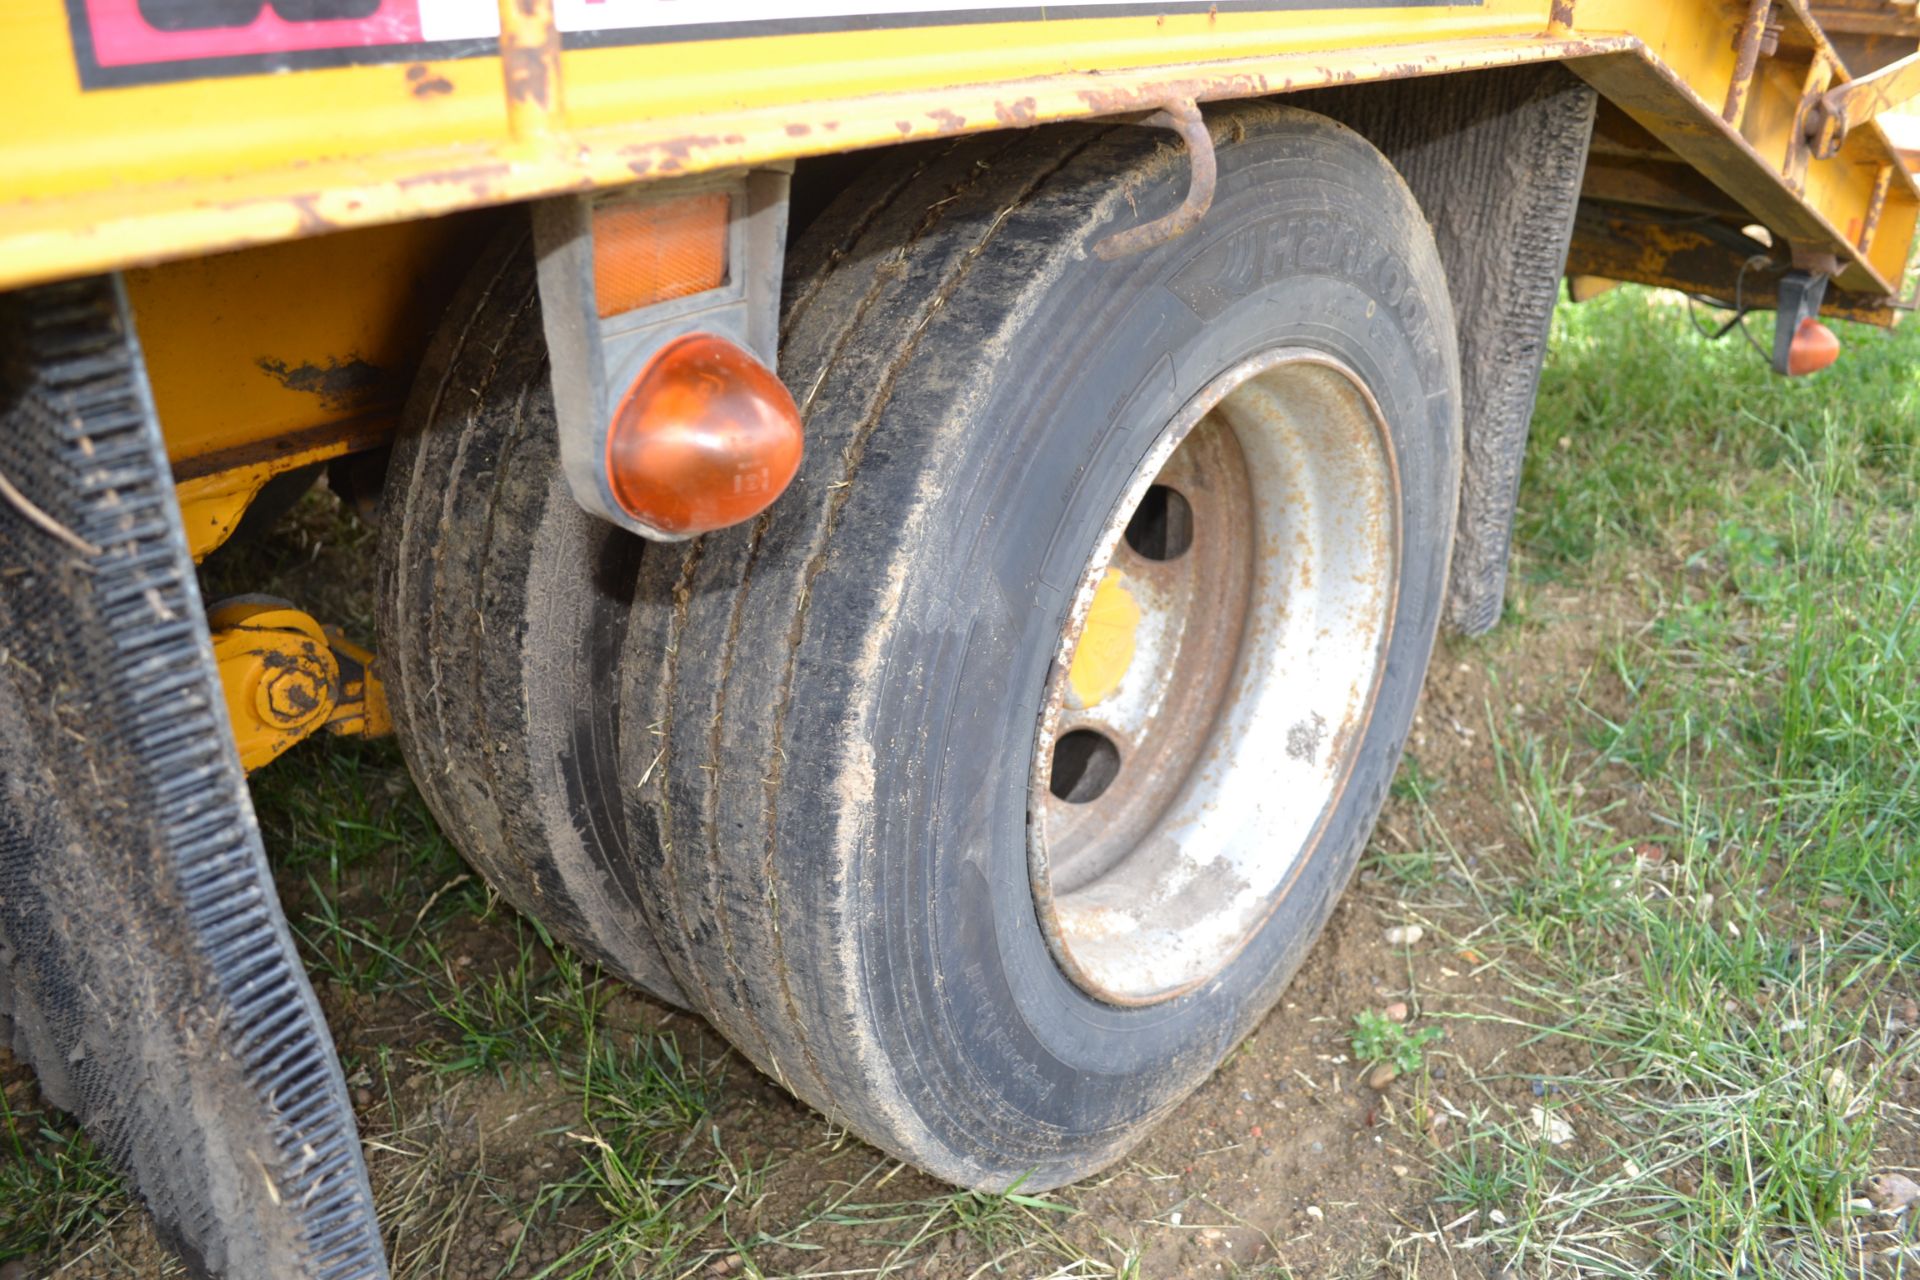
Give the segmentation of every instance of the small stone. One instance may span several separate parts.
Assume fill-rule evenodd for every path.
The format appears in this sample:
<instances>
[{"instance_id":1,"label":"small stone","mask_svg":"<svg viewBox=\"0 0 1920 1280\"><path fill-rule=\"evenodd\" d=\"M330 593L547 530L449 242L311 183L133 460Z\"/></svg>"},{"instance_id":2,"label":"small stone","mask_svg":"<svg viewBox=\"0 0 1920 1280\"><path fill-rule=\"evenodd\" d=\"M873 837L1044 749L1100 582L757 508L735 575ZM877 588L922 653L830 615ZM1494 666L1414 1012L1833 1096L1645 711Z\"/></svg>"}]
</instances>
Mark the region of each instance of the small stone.
<instances>
[{"instance_id":1,"label":"small stone","mask_svg":"<svg viewBox=\"0 0 1920 1280\"><path fill-rule=\"evenodd\" d=\"M1409 1007L1405 1001L1395 1001L1386 1005L1383 1011L1384 1016L1391 1022L1400 1023L1406 1022L1409 1016Z\"/></svg>"},{"instance_id":2,"label":"small stone","mask_svg":"<svg viewBox=\"0 0 1920 1280\"><path fill-rule=\"evenodd\" d=\"M1540 1137L1549 1145L1560 1146L1572 1141L1576 1135L1571 1125L1560 1117L1538 1106L1530 1108L1530 1116L1533 1124Z\"/></svg>"},{"instance_id":3,"label":"small stone","mask_svg":"<svg viewBox=\"0 0 1920 1280\"><path fill-rule=\"evenodd\" d=\"M1395 1164L1391 1168L1393 1173L1396 1177L1404 1179L1409 1176L1411 1171L1408 1166Z\"/></svg>"},{"instance_id":4,"label":"small stone","mask_svg":"<svg viewBox=\"0 0 1920 1280\"><path fill-rule=\"evenodd\" d=\"M1411 946L1417 944L1424 936L1424 927L1417 925L1403 925L1389 928L1385 932L1385 940L1390 946Z\"/></svg>"},{"instance_id":5,"label":"small stone","mask_svg":"<svg viewBox=\"0 0 1920 1280\"><path fill-rule=\"evenodd\" d=\"M1495 1225L1505 1225L1507 1221L1506 1215L1500 1210L1496 1208L1488 1211L1488 1220Z\"/></svg>"},{"instance_id":6,"label":"small stone","mask_svg":"<svg viewBox=\"0 0 1920 1280\"><path fill-rule=\"evenodd\" d=\"M1176 1227L1182 1225L1183 1216L1180 1210L1174 1210L1169 1215L1169 1220L1170 1224Z\"/></svg>"},{"instance_id":7,"label":"small stone","mask_svg":"<svg viewBox=\"0 0 1920 1280\"><path fill-rule=\"evenodd\" d=\"M1376 1091L1385 1091L1400 1075L1399 1069L1392 1062L1383 1062L1376 1065L1368 1075L1366 1080L1367 1086Z\"/></svg>"},{"instance_id":8,"label":"small stone","mask_svg":"<svg viewBox=\"0 0 1920 1280\"><path fill-rule=\"evenodd\" d=\"M524 1228L523 1224L517 1220L508 1220L500 1225L493 1233L493 1238L495 1242L503 1246L510 1246L519 1240Z\"/></svg>"},{"instance_id":9,"label":"small stone","mask_svg":"<svg viewBox=\"0 0 1920 1280\"><path fill-rule=\"evenodd\" d=\"M360 1087L353 1090L353 1102L356 1109L365 1110L371 1108L374 1104L375 1099L371 1088Z\"/></svg>"},{"instance_id":10,"label":"small stone","mask_svg":"<svg viewBox=\"0 0 1920 1280\"><path fill-rule=\"evenodd\" d=\"M1316 1221L1320 1221L1324 1220L1325 1215L1323 1210L1318 1205L1308 1205L1305 1211L1308 1217Z\"/></svg>"},{"instance_id":11,"label":"small stone","mask_svg":"<svg viewBox=\"0 0 1920 1280\"><path fill-rule=\"evenodd\" d=\"M1885 1213L1897 1213L1911 1206L1920 1196L1920 1185L1903 1175L1896 1173L1886 1173L1871 1176L1866 1179L1866 1190L1874 1206Z\"/></svg>"}]
</instances>

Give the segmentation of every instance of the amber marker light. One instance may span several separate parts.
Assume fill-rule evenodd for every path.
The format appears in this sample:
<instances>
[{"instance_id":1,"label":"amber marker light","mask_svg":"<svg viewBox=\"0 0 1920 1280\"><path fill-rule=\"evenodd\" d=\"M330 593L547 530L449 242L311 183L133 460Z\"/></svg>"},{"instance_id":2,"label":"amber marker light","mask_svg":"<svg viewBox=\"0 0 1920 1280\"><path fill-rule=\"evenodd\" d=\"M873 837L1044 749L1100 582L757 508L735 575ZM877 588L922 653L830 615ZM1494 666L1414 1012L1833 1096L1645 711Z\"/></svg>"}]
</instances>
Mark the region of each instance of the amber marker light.
<instances>
[{"instance_id":1,"label":"amber marker light","mask_svg":"<svg viewBox=\"0 0 1920 1280\"><path fill-rule=\"evenodd\" d=\"M1802 376L1823 370L1834 363L1840 352L1840 341L1831 328L1812 317L1806 317L1800 323L1790 344L1788 356L1788 371L1790 376Z\"/></svg>"},{"instance_id":2,"label":"amber marker light","mask_svg":"<svg viewBox=\"0 0 1920 1280\"><path fill-rule=\"evenodd\" d=\"M727 282L730 197L726 192L706 192L653 203L610 202L595 208L592 218L594 284L597 312L603 319L713 289Z\"/></svg>"},{"instance_id":3,"label":"amber marker light","mask_svg":"<svg viewBox=\"0 0 1920 1280\"><path fill-rule=\"evenodd\" d=\"M800 466L804 445L799 412L784 384L751 354L726 338L696 332L671 341L653 356L615 411L607 440L606 471L614 499L630 517L665 534L685 537L738 524L762 512L785 490Z\"/></svg>"}]
</instances>

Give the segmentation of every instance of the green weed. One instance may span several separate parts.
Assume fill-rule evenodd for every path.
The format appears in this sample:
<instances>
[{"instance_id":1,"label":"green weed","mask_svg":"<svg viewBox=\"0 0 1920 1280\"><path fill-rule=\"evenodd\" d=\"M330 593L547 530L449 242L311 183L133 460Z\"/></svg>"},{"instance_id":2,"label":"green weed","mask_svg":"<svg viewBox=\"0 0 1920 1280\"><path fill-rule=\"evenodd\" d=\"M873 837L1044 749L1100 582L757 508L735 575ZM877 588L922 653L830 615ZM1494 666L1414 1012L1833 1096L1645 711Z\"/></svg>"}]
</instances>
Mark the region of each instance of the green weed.
<instances>
[{"instance_id":1,"label":"green weed","mask_svg":"<svg viewBox=\"0 0 1920 1280\"><path fill-rule=\"evenodd\" d=\"M1443 1038L1444 1031L1437 1027L1413 1029L1374 1010L1363 1010L1355 1016L1351 1042L1354 1055L1365 1063L1392 1063L1402 1075L1417 1072L1423 1063L1425 1047Z\"/></svg>"}]
</instances>

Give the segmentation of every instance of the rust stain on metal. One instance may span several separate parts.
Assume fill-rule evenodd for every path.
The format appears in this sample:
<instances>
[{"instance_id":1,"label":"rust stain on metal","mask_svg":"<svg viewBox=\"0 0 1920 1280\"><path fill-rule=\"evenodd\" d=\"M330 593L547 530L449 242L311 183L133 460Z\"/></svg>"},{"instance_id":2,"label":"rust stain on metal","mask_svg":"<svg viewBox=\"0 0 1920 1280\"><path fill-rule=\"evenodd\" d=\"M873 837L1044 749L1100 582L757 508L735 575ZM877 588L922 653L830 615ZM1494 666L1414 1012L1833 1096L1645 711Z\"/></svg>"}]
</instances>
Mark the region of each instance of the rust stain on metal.
<instances>
[{"instance_id":1,"label":"rust stain on metal","mask_svg":"<svg viewBox=\"0 0 1920 1280\"><path fill-rule=\"evenodd\" d=\"M1577 218L1568 256L1567 273L1666 287L1752 308L1769 309L1776 305L1778 280L1787 263L1777 254L1769 264L1754 264L1742 271L1747 256L1698 227L1662 224L1626 208L1597 206L1584 208ZM1891 322L1890 299L1855 293L1836 286L1829 289L1823 309L1827 313L1883 326Z\"/></svg>"},{"instance_id":2,"label":"rust stain on metal","mask_svg":"<svg viewBox=\"0 0 1920 1280\"><path fill-rule=\"evenodd\" d=\"M1209 130L1197 103L1190 99L1171 101L1140 123L1177 130L1185 141L1190 167L1190 181L1187 195L1179 207L1162 218L1112 234L1093 245L1093 251L1100 259L1109 260L1148 249L1175 239L1199 223L1211 205L1217 178L1217 160Z\"/></svg>"},{"instance_id":3,"label":"rust stain on metal","mask_svg":"<svg viewBox=\"0 0 1920 1280\"><path fill-rule=\"evenodd\" d=\"M995 117L1004 127L1025 127L1034 124L1037 118L1035 99L1030 96L1010 101L1000 101L995 103Z\"/></svg>"},{"instance_id":4,"label":"rust stain on metal","mask_svg":"<svg viewBox=\"0 0 1920 1280\"><path fill-rule=\"evenodd\" d=\"M1747 14L1737 34L1735 45L1736 63L1723 108L1723 119L1738 128L1744 116L1749 93L1757 66L1772 7L1772 0L1750 0Z\"/></svg>"},{"instance_id":5,"label":"rust stain on metal","mask_svg":"<svg viewBox=\"0 0 1920 1280\"><path fill-rule=\"evenodd\" d=\"M443 76L431 74L431 70L426 64L415 63L408 67L405 74L410 86L410 91L415 97L426 98L452 93L454 87L451 81Z\"/></svg>"},{"instance_id":6,"label":"rust stain on metal","mask_svg":"<svg viewBox=\"0 0 1920 1280\"><path fill-rule=\"evenodd\" d=\"M538 155L555 146L563 125L563 98L561 90L561 40L552 0L500 0L500 33L498 43L506 100L509 129L517 147Z\"/></svg>"},{"instance_id":7,"label":"rust stain on metal","mask_svg":"<svg viewBox=\"0 0 1920 1280\"><path fill-rule=\"evenodd\" d=\"M1863 255L1869 251L1883 213L1891 186L1893 175L1893 165L1881 165L1876 175L1874 190L1856 242L1856 246Z\"/></svg>"},{"instance_id":8,"label":"rust stain on metal","mask_svg":"<svg viewBox=\"0 0 1920 1280\"><path fill-rule=\"evenodd\" d=\"M1806 105L1806 137L1816 159L1830 159L1838 154L1850 131L1920 95L1920 54L1914 54L1826 91Z\"/></svg>"},{"instance_id":9,"label":"rust stain on metal","mask_svg":"<svg viewBox=\"0 0 1920 1280\"><path fill-rule=\"evenodd\" d=\"M256 366L272 377L288 390L313 394L328 408L349 411L364 409L368 402L392 390L393 377L389 372L356 356L350 356L345 360L328 357L323 365L309 361L296 365L263 356L255 361Z\"/></svg>"},{"instance_id":10,"label":"rust stain on metal","mask_svg":"<svg viewBox=\"0 0 1920 1280\"><path fill-rule=\"evenodd\" d=\"M1557 34L1570 30L1574 24L1575 8L1574 0L1552 0L1549 17L1549 32Z\"/></svg>"},{"instance_id":11,"label":"rust stain on metal","mask_svg":"<svg viewBox=\"0 0 1920 1280\"><path fill-rule=\"evenodd\" d=\"M619 154L635 156L626 162L627 168L638 176L669 175L706 167L706 153L726 148L736 148L744 144L744 139L740 134L710 135L684 135L645 145L620 148Z\"/></svg>"},{"instance_id":12,"label":"rust stain on metal","mask_svg":"<svg viewBox=\"0 0 1920 1280\"><path fill-rule=\"evenodd\" d=\"M493 162L441 170L435 170L400 179L395 184L402 189L427 186L471 184L477 186L480 191L488 191L492 182L507 176L512 170L506 163Z\"/></svg>"},{"instance_id":13,"label":"rust stain on metal","mask_svg":"<svg viewBox=\"0 0 1920 1280\"><path fill-rule=\"evenodd\" d=\"M512 100L533 103L545 108L550 102L550 75L549 60L545 47L525 47L516 45L503 49L505 81L508 95Z\"/></svg>"}]
</instances>

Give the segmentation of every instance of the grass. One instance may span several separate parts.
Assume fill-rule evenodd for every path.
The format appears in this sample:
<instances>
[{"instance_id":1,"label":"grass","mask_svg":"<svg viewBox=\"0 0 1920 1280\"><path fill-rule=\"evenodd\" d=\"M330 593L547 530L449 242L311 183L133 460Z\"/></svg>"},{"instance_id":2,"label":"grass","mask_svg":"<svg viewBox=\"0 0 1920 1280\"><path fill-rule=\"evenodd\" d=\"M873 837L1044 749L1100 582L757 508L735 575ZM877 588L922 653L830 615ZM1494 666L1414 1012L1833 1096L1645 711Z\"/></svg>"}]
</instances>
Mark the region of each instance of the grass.
<instances>
[{"instance_id":1,"label":"grass","mask_svg":"<svg viewBox=\"0 0 1920 1280\"><path fill-rule=\"evenodd\" d=\"M17 1110L8 1092L0 1092L0 1260L32 1255L67 1240L85 1237L109 1228L126 1209L112 1168L74 1128L34 1111Z\"/></svg>"},{"instance_id":2,"label":"grass","mask_svg":"<svg viewBox=\"0 0 1920 1280\"><path fill-rule=\"evenodd\" d=\"M1488 674L1484 703L1427 728L1471 744L1486 767L1464 773L1418 745L1401 770L1359 894L1392 898L1391 920L1420 919L1434 942L1403 955L1414 1024L1359 1005L1326 1010L1329 1064L1394 1062L1402 1076L1358 1132L1406 1164L1389 1225L1320 1252L1266 1200L1233 1201L1236 1184L1288 1176L1251 1141L1219 1137L1229 1175L1210 1181L1143 1157L1083 1186L1043 1195L953 1192L915 1174L784 1100L692 1021L639 1001L512 912L466 869L423 808L391 743L311 743L255 779L256 804L301 947L337 1028L400 1276L448 1275L484 1239L499 1275L555 1277L844 1275L1035 1276L1657 1276L1678 1280L1920 1274L1908 1223L1867 1214L1856 1200L1868 1173L1920 1164L1914 1045L1889 1022L1920 981L1920 334L1845 329L1842 365L1813 381L1774 380L1743 344L1703 344L1665 299L1625 289L1559 313L1523 484L1507 625L1485 640L1451 643L1442 660ZM0 1258L83 1252L139 1222L87 1141L10 1077L0 1101ZM1214 1087L1230 1096L1287 1047L1264 1031L1223 1064ZM1534 651L1571 631L1577 651L1542 690ZM1193 1249L1205 1234L1240 1231L1248 1248L1223 1263ZM1458 997L1435 976L1460 957L1485 993ZM305 510L295 517L303 567L328 540Z\"/></svg>"},{"instance_id":3,"label":"grass","mask_svg":"<svg viewBox=\"0 0 1920 1280\"><path fill-rule=\"evenodd\" d=\"M1504 1015L1564 1047L1578 1065L1569 1102L1546 1101L1582 1133L1562 1146L1544 1142L1532 1115L1489 1110L1464 1148L1442 1154L1435 1169L1446 1201L1502 1212L1479 1241L1526 1275L1842 1276L1905 1242L1850 1204L1895 1132L1914 1159L1913 1114L1890 1101L1890 1082L1913 1067L1913 1048L1883 1030L1895 994L1910 989L1919 933L1920 615L1920 537L1912 513L1920 481L1920 384L1909 336L1850 335L1854 363L1826 385L1771 383L1745 369L1743 351L1674 341L1670 315L1633 290L1560 315L1541 426L1560 432L1531 453L1522 541L1529 585L1622 577L1624 566L1672 565L1633 575L1648 619L1606 657L1620 695L1611 706L1583 705L1584 723L1543 737L1490 717L1500 787L1527 855L1474 877L1514 1000Z\"/></svg>"}]
</instances>

